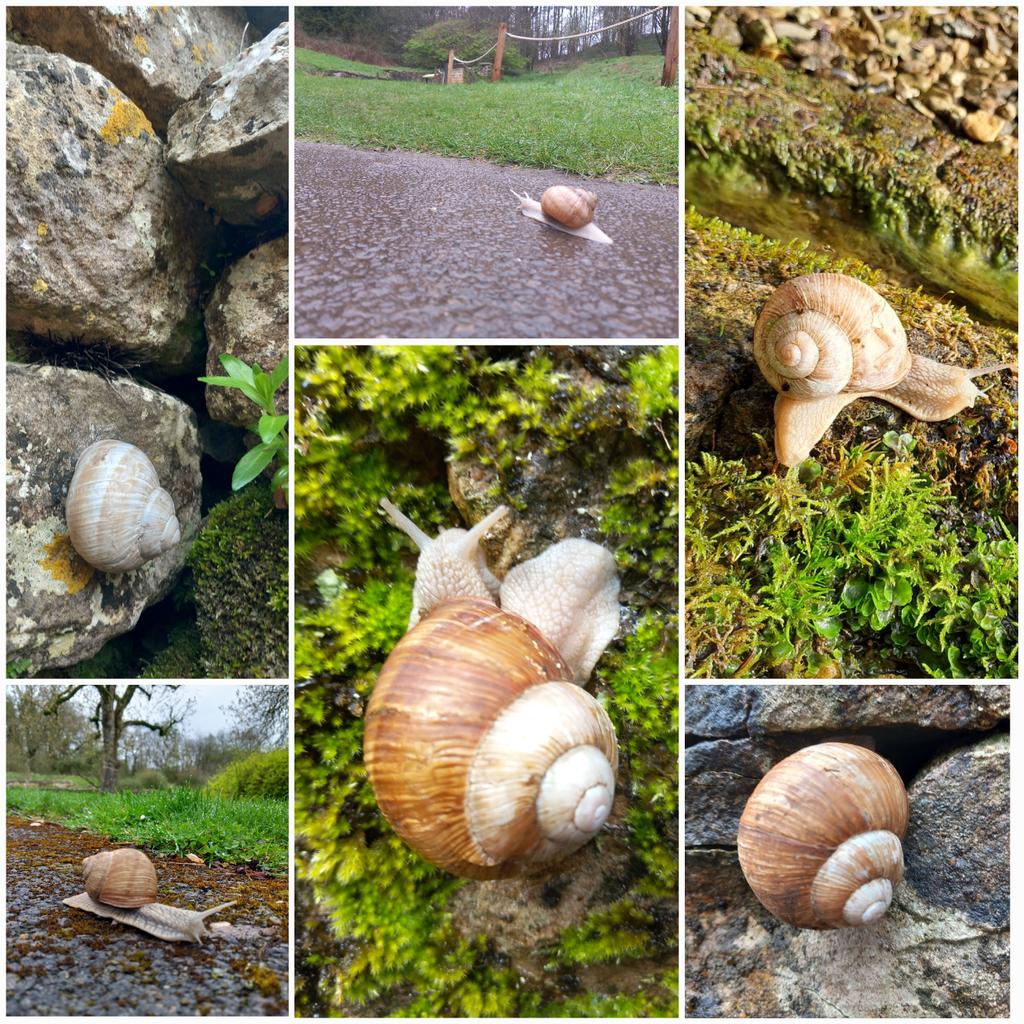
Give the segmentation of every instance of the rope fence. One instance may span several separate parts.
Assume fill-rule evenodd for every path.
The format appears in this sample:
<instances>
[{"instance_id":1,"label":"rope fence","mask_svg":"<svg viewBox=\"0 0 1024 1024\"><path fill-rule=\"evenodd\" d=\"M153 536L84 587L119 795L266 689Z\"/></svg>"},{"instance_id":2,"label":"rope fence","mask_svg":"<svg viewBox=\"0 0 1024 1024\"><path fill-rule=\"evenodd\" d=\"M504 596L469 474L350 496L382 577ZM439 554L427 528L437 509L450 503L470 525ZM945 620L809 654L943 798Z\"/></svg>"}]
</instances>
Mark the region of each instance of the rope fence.
<instances>
[{"instance_id":1,"label":"rope fence","mask_svg":"<svg viewBox=\"0 0 1024 1024\"><path fill-rule=\"evenodd\" d=\"M496 42L492 47L478 57L472 60L463 60L457 57L453 56L453 62L464 65L469 65L477 63L494 51L498 47Z\"/></svg>"},{"instance_id":2,"label":"rope fence","mask_svg":"<svg viewBox=\"0 0 1024 1024\"><path fill-rule=\"evenodd\" d=\"M660 5L643 13L610 25L605 26L579 33L552 37L528 37L506 32L506 38L524 41L533 41L540 42L561 41L580 38L609 31L626 24L646 18L669 5Z\"/></svg>"}]
</instances>

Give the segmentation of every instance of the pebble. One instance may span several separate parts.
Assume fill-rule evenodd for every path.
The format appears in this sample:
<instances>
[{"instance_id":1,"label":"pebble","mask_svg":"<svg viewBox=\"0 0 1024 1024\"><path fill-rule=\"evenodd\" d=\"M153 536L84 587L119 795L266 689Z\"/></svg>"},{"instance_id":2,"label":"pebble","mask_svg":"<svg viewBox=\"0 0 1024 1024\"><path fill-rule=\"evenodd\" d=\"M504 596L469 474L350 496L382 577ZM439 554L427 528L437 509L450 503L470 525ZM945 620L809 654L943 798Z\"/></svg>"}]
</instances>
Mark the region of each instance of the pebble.
<instances>
[{"instance_id":1,"label":"pebble","mask_svg":"<svg viewBox=\"0 0 1024 1024\"><path fill-rule=\"evenodd\" d=\"M786 21L778 21L773 24L776 37L788 39L798 42L806 42L814 39L818 33L816 29L811 27L802 25L796 22Z\"/></svg>"},{"instance_id":2,"label":"pebble","mask_svg":"<svg viewBox=\"0 0 1024 1024\"><path fill-rule=\"evenodd\" d=\"M979 110L966 116L962 123L963 129L970 138L983 143L989 143L996 139L1006 122L1002 117L984 110Z\"/></svg>"}]
</instances>

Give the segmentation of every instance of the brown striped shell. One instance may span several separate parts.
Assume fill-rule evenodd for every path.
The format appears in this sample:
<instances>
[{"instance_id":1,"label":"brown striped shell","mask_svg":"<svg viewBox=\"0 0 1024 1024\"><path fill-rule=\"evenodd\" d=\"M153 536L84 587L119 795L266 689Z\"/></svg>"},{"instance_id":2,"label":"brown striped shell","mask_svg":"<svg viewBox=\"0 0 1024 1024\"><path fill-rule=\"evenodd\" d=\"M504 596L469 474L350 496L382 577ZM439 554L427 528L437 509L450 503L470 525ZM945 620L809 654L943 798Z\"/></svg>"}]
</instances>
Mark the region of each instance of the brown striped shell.
<instances>
[{"instance_id":1,"label":"brown striped shell","mask_svg":"<svg viewBox=\"0 0 1024 1024\"><path fill-rule=\"evenodd\" d=\"M497 878L520 873L535 863L564 856L581 846L601 828L611 809L617 758L614 730L604 710L584 689L568 681L574 676L557 651L530 622L481 598L450 600L433 611L399 641L381 671L367 709L364 748L365 764L382 812L400 836L430 862L462 877Z\"/></svg>"},{"instance_id":2,"label":"brown striped shell","mask_svg":"<svg viewBox=\"0 0 1024 1024\"><path fill-rule=\"evenodd\" d=\"M541 209L545 215L572 229L579 229L593 220L597 199L595 194L581 188L568 186L554 186L547 189L541 197Z\"/></svg>"},{"instance_id":3,"label":"brown striped shell","mask_svg":"<svg viewBox=\"0 0 1024 1024\"><path fill-rule=\"evenodd\" d=\"M91 898L100 903L119 908L135 908L157 902L157 879L154 865L142 851L131 848L121 848L116 850L100 852L83 860L83 870L87 892Z\"/></svg>"},{"instance_id":4,"label":"brown striped shell","mask_svg":"<svg viewBox=\"0 0 1024 1024\"><path fill-rule=\"evenodd\" d=\"M861 746L830 742L808 747L780 761L761 780L746 804L738 829L738 854L743 873L759 901L777 918L802 928L820 929L864 925L880 918L888 908L892 893L903 877L902 839L906 831L909 809L906 792L898 773L887 760Z\"/></svg>"}]
</instances>

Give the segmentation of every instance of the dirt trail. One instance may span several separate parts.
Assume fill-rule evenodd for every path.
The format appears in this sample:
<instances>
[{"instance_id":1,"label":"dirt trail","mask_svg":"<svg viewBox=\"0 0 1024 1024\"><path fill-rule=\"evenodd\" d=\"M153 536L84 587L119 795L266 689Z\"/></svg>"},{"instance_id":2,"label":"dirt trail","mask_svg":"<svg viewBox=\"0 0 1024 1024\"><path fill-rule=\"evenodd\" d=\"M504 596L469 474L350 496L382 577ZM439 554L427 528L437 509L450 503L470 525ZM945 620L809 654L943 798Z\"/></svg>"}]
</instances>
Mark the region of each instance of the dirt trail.
<instances>
[{"instance_id":1,"label":"dirt trail","mask_svg":"<svg viewBox=\"0 0 1024 1024\"><path fill-rule=\"evenodd\" d=\"M552 184L582 184L562 173L396 151L377 152L300 141L295 148L295 325L298 338L539 338L676 338L678 327L678 189L598 181L588 186L600 196L595 220L614 241L612 247L568 236L522 216L509 188L537 197Z\"/></svg>"},{"instance_id":2,"label":"dirt trail","mask_svg":"<svg viewBox=\"0 0 1024 1024\"><path fill-rule=\"evenodd\" d=\"M81 858L112 846L100 838L48 823L33 827L30 819L7 817L7 1015L150 1015L173 1016L216 1015L287 1015L288 1004L288 880L264 878L244 868L206 867L178 858L153 858L158 872L160 902L200 910L231 899L239 902L208 922L231 922L244 934L219 931L200 944L163 942L138 930L67 907L61 899L82 892Z\"/></svg>"}]
</instances>

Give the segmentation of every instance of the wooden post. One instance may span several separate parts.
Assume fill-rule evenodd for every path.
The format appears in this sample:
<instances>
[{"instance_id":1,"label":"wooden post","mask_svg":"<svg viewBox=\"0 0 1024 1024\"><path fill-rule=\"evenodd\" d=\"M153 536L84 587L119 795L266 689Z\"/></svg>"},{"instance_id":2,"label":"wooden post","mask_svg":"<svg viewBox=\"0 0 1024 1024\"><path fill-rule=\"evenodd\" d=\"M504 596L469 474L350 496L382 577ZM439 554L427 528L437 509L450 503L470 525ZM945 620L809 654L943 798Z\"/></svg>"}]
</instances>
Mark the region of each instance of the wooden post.
<instances>
[{"instance_id":1,"label":"wooden post","mask_svg":"<svg viewBox=\"0 0 1024 1024\"><path fill-rule=\"evenodd\" d=\"M503 22L499 25L496 49L491 78L492 83L500 81L507 26L507 22Z\"/></svg>"},{"instance_id":2,"label":"wooden post","mask_svg":"<svg viewBox=\"0 0 1024 1024\"><path fill-rule=\"evenodd\" d=\"M447 69L446 84L451 84L454 56L454 49L449 49Z\"/></svg>"},{"instance_id":3,"label":"wooden post","mask_svg":"<svg viewBox=\"0 0 1024 1024\"><path fill-rule=\"evenodd\" d=\"M679 6L671 6L670 11L670 22L668 38L666 42L664 67L661 82L661 86L671 86L676 83L679 49L678 24Z\"/></svg>"}]
</instances>

